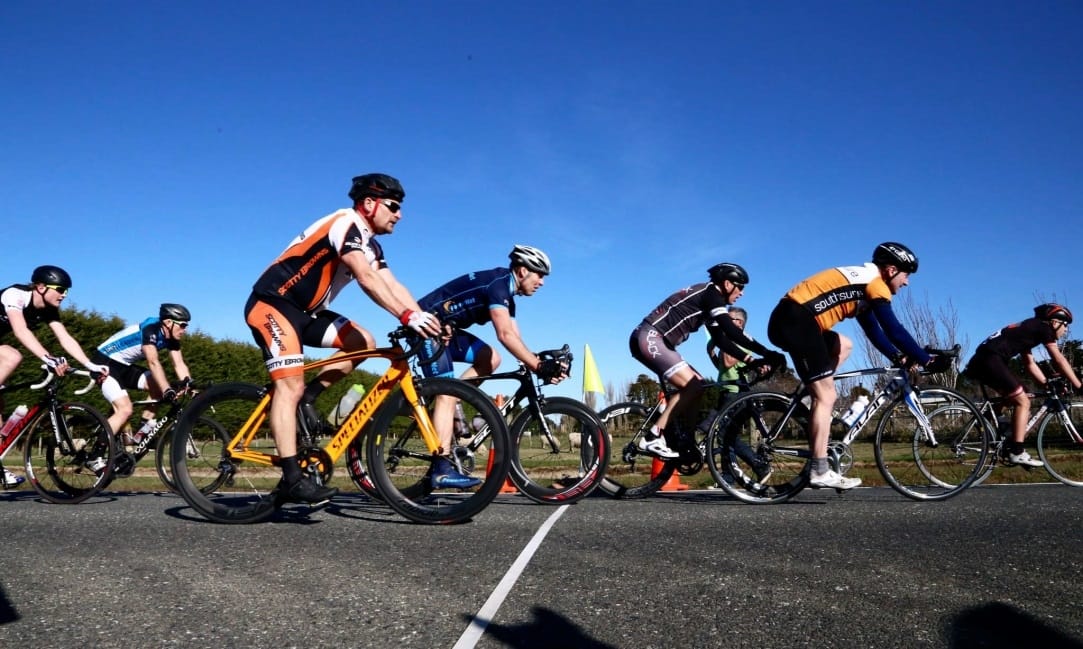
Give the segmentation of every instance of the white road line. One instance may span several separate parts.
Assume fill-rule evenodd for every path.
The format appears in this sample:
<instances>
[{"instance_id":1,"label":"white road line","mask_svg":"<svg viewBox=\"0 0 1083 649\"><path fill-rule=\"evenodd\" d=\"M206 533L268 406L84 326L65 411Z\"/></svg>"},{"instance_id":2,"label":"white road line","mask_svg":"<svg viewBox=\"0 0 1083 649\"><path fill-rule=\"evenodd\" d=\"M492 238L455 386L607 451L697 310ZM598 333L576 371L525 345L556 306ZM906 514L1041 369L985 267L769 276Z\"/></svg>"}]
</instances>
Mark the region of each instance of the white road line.
<instances>
[{"instance_id":1,"label":"white road line","mask_svg":"<svg viewBox=\"0 0 1083 649\"><path fill-rule=\"evenodd\" d=\"M492 619L545 537L558 519L562 516L570 505L562 505L551 515L539 529L512 565L454 646L453 649L471 649L476 646L487 626Z\"/></svg>"}]
</instances>

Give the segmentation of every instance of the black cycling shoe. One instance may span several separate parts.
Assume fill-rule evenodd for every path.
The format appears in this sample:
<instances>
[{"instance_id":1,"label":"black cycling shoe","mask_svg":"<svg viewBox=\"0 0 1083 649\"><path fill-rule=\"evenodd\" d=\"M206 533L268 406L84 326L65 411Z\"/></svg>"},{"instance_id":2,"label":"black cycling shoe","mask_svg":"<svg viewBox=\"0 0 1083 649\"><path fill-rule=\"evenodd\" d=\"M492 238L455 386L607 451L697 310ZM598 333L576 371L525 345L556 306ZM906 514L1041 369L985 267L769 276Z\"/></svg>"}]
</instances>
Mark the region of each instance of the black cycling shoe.
<instances>
[{"instance_id":1,"label":"black cycling shoe","mask_svg":"<svg viewBox=\"0 0 1083 649\"><path fill-rule=\"evenodd\" d=\"M287 502L316 504L324 504L340 492L337 488L321 486L312 481L310 477L303 477L302 479L290 486L281 485L279 494L282 501Z\"/></svg>"}]
</instances>

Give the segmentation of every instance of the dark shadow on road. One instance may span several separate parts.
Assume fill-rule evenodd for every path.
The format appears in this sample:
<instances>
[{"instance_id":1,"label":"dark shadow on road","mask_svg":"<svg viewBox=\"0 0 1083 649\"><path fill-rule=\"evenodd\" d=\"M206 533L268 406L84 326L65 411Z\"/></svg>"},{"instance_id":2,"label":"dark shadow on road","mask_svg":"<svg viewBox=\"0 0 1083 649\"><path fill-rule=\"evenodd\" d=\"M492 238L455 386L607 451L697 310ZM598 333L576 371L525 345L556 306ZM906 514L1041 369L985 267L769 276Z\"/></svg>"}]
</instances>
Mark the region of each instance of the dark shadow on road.
<instances>
[{"instance_id":1,"label":"dark shadow on road","mask_svg":"<svg viewBox=\"0 0 1083 649\"><path fill-rule=\"evenodd\" d=\"M13 622L19 620L21 616L19 614L7 597L4 589L0 585L0 625Z\"/></svg>"},{"instance_id":2,"label":"dark shadow on road","mask_svg":"<svg viewBox=\"0 0 1083 649\"><path fill-rule=\"evenodd\" d=\"M1020 647L1033 647L1045 649L1083 649L1083 642L1051 626L1046 622L1004 603L995 602L965 610L949 622L946 631L949 649L1016 649Z\"/></svg>"},{"instance_id":3,"label":"dark shadow on road","mask_svg":"<svg viewBox=\"0 0 1083 649\"><path fill-rule=\"evenodd\" d=\"M536 607L532 609L534 620L528 623L513 625L488 624L485 630L485 634L500 641L504 646L516 649L619 649L616 647L593 639L581 628L555 612L543 607ZM468 622L473 620L470 615L463 616Z\"/></svg>"}]
</instances>

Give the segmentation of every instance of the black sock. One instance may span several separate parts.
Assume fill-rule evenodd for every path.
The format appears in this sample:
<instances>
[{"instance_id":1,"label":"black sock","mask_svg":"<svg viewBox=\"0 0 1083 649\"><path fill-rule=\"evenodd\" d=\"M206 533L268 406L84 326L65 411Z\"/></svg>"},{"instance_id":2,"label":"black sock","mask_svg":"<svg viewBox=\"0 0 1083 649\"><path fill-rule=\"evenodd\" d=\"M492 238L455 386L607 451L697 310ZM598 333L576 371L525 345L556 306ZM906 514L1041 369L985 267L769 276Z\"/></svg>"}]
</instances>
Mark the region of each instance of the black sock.
<instances>
[{"instance_id":1,"label":"black sock","mask_svg":"<svg viewBox=\"0 0 1083 649\"><path fill-rule=\"evenodd\" d=\"M296 455L280 458L280 462L283 472L283 478L288 485L294 485L302 479L302 472Z\"/></svg>"}]
</instances>

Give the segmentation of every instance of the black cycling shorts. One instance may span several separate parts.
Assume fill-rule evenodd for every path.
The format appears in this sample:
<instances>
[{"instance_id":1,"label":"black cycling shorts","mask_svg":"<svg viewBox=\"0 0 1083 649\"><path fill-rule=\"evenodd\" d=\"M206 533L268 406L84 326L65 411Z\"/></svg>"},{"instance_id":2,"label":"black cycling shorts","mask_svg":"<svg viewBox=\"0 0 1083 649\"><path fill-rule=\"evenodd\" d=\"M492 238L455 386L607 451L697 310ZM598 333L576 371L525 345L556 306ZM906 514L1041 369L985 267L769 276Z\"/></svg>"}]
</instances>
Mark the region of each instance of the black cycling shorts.
<instances>
[{"instance_id":1,"label":"black cycling shorts","mask_svg":"<svg viewBox=\"0 0 1083 649\"><path fill-rule=\"evenodd\" d=\"M839 349L839 335L832 330L822 331L811 312L792 300L784 297L772 312L768 324L767 335L771 342L790 354L796 373L806 384L819 379L833 375L837 368Z\"/></svg>"}]
</instances>

